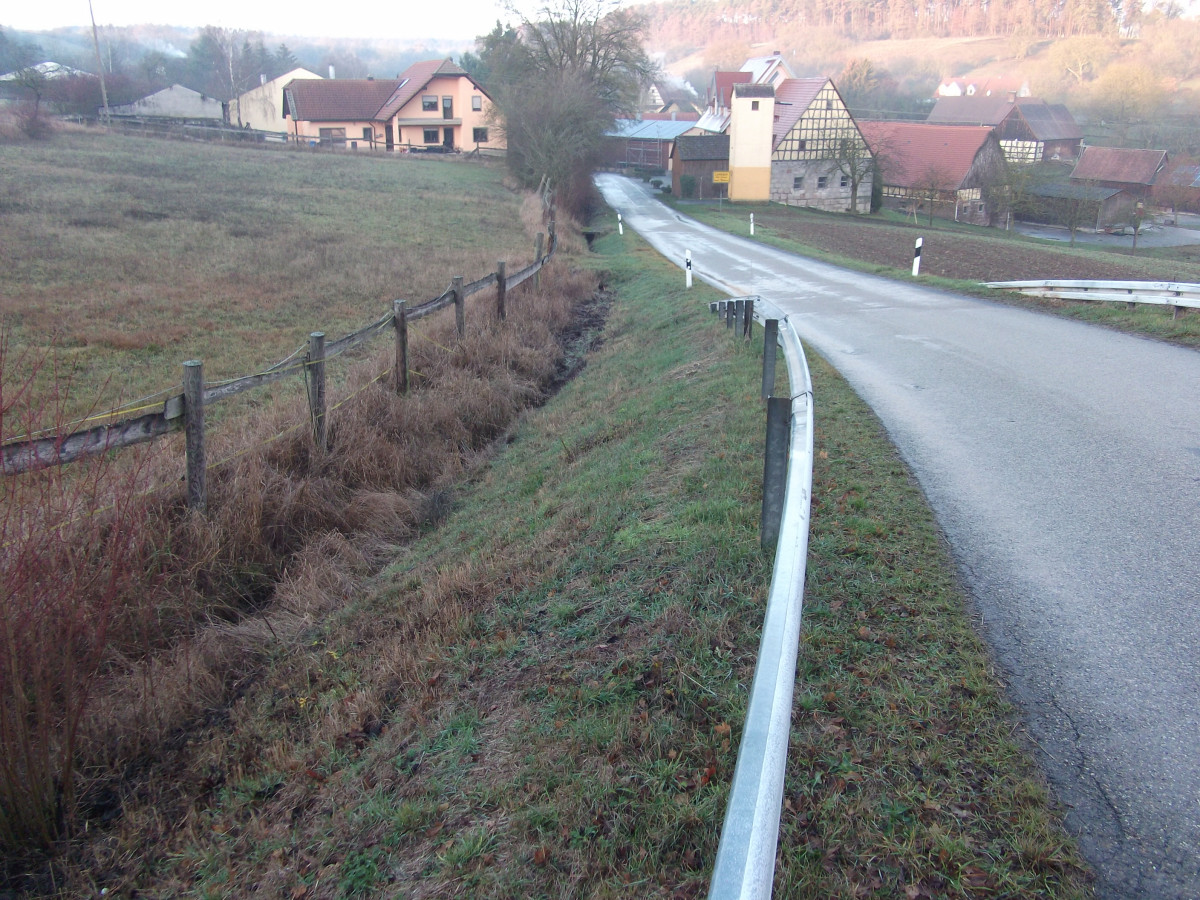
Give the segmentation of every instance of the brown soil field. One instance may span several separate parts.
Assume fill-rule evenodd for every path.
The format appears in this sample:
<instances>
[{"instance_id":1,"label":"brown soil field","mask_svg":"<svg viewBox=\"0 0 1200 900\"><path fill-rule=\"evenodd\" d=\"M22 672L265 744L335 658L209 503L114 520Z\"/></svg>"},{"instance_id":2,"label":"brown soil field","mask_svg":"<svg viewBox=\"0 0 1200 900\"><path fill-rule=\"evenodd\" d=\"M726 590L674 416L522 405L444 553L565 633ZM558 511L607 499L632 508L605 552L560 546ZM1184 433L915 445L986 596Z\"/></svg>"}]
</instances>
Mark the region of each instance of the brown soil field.
<instances>
[{"instance_id":1,"label":"brown soil field","mask_svg":"<svg viewBox=\"0 0 1200 900\"><path fill-rule=\"evenodd\" d=\"M1118 255L1108 251L1064 250L1018 239L1006 240L1002 233L994 230L978 235L937 227L913 226L828 215L797 215L793 209L761 207L755 209L756 228L767 228L766 233L866 263L908 270L911 266L915 237L923 236L921 274L978 282L1041 279L1150 280L1200 282L1200 248L1175 248L1175 256L1186 256L1190 250L1192 259L1171 259L1145 255Z\"/></svg>"}]
</instances>

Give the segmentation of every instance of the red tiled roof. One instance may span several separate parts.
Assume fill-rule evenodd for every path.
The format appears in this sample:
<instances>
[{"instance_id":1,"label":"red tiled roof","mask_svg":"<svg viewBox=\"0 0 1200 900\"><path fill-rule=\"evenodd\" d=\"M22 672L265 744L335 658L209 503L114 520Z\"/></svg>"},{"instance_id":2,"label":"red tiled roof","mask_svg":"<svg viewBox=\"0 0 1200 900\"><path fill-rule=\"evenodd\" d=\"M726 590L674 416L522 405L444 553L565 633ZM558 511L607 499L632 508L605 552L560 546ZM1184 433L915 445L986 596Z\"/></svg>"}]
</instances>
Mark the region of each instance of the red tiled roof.
<instances>
[{"instance_id":1,"label":"red tiled roof","mask_svg":"<svg viewBox=\"0 0 1200 900\"><path fill-rule=\"evenodd\" d=\"M732 88L734 84L751 82L753 77L749 72L716 71L714 77L717 105L721 108L729 108L732 95Z\"/></svg>"},{"instance_id":2,"label":"red tiled roof","mask_svg":"<svg viewBox=\"0 0 1200 900\"><path fill-rule=\"evenodd\" d=\"M296 79L284 87L295 119L301 121L385 121L409 102L437 76L470 77L468 73L449 59L434 59L413 64L396 79Z\"/></svg>"},{"instance_id":3,"label":"red tiled roof","mask_svg":"<svg viewBox=\"0 0 1200 900\"><path fill-rule=\"evenodd\" d=\"M395 79L378 80L364 79L295 79L285 86L289 112L298 121L378 121L380 109L402 82Z\"/></svg>"},{"instance_id":4,"label":"red tiled roof","mask_svg":"<svg viewBox=\"0 0 1200 900\"><path fill-rule=\"evenodd\" d=\"M944 189L961 187L982 147L992 134L992 128L983 126L943 125L901 122L859 121L858 126L872 151L879 160L885 184L903 187L918 188L927 186L929 173L936 170L945 180Z\"/></svg>"},{"instance_id":5,"label":"red tiled roof","mask_svg":"<svg viewBox=\"0 0 1200 900\"><path fill-rule=\"evenodd\" d=\"M812 77L808 78L792 78L786 79L776 86L775 97L775 119L773 125L773 147L777 145L791 130L830 79L823 77Z\"/></svg>"},{"instance_id":6,"label":"red tiled roof","mask_svg":"<svg viewBox=\"0 0 1200 900\"><path fill-rule=\"evenodd\" d=\"M1083 148L1080 158L1070 176L1071 180L1084 180L1146 185L1153 185L1157 173L1167 162L1166 151L1089 146Z\"/></svg>"}]
</instances>

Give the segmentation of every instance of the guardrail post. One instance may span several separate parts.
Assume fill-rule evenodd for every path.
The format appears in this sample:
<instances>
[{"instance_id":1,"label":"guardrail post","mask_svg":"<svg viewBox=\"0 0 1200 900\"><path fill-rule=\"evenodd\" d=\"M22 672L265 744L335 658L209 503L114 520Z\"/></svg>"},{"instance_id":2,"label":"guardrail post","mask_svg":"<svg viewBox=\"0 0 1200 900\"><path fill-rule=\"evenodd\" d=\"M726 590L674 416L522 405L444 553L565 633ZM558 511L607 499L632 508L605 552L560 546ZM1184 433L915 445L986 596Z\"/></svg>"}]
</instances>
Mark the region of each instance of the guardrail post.
<instances>
[{"instance_id":1,"label":"guardrail post","mask_svg":"<svg viewBox=\"0 0 1200 900\"><path fill-rule=\"evenodd\" d=\"M537 232L535 240L535 260L540 264L543 256L543 251L545 236L543 232ZM534 286L535 290L540 288L540 265L534 276Z\"/></svg>"},{"instance_id":2,"label":"guardrail post","mask_svg":"<svg viewBox=\"0 0 1200 900\"><path fill-rule=\"evenodd\" d=\"M191 360L183 363L183 384L185 427L187 504L189 509L203 513L206 508L206 475L204 389L202 360Z\"/></svg>"},{"instance_id":3,"label":"guardrail post","mask_svg":"<svg viewBox=\"0 0 1200 900\"><path fill-rule=\"evenodd\" d=\"M319 452L324 452L327 448L325 361L324 347L325 337L324 332L312 332L309 337L309 346L307 362L309 400L315 446Z\"/></svg>"},{"instance_id":4,"label":"guardrail post","mask_svg":"<svg viewBox=\"0 0 1200 900\"><path fill-rule=\"evenodd\" d=\"M743 317L743 330L742 334L743 340L749 339L752 334L754 303L753 298L746 298Z\"/></svg>"},{"instance_id":5,"label":"guardrail post","mask_svg":"<svg viewBox=\"0 0 1200 900\"><path fill-rule=\"evenodd\" d=\"M732 329L735 313L735 304L732 300L726 302L725 309L725 321L726 327Z\"/></svg>"},{"instance_id":6,"label":"guardrail post","mask_svg":"<svg viewBox=\"0 0 1200 900\"><path fill-rule=\"evenodd\" d=\"M718 313L719 307L719 301L711 301L709 304L710 313L714 314Z\"/></svg>"},{"instance_id":7,"label":"guardrail post","mask_svg":"<svg viewBox=\"0 0 1200 900\"><path fill-rule=\"evenodd\" d=\"M734 315L732 324L735 328L735 333L740 334L743 328L745 305L744 299L738 299L734 301Z\"/></svg>"},{"instance_id":8,"label":"guardrail post","mask_svg":"<svg viewBox=\"0 0 1200 900\"><path fill-rule=\"evenodd\" d=\"M506 261L497 261L497 317L502 321L506 319Z\"/></svg>"},{"instance_id":9,"label":"guardrail post","mask_svg":"<svg viewBox=\"0 0 1200 900\"><path fill-rule=\"evenodd\" d=\"M770 397L767 402L767 422L763 485L763 494L760 527L760 545L764 551L774 547L778 541L782 518L785 495L791 399L786 397Z\"/></svg>"},{"instance_id":10,"label":"guardrail post","mask_svg":"<svg viewBox=\"0 0 1200 900\"><path fill-rule=\"evenodd\" d=\"M464 276L454 276L452 284L457 333L460 338L465 337L465 299L463 290Z\"/></svg>"},{"instance_id":11,"label":"guardrail post","mask_svg":"<svg viewBox=\"0 0 1200 900\"><path fill-rule=\"evenodd\" d=\"M1177 305L1172 307L1172 317L1173 321L1179 319L1184 312L1185 308Z\"/></svg>"},{"instance_id":12,"label":"guardrail post","mask_svg":"<svg viewBox=\"0 0 1200 900\"><path fill-rule=\"evenodd\" d=\"M407 319L406 300L395 300L393 304L393 316L395 347L394 376L395 392L402 395L408 392L407 343Z\"/></svg>"},{"instance_id":13,"label":"guardrail post","mask_svg":"<svg viewBox=\"0 0 1200 900\"><path fill-rule=\"evenodd\" d=\"M775 319L769 319L764 322L765 331L763 361L762 398L766 399L772 396L775 382L775 371L778 343L779 320Z\"/></svg>"}]
</instances>

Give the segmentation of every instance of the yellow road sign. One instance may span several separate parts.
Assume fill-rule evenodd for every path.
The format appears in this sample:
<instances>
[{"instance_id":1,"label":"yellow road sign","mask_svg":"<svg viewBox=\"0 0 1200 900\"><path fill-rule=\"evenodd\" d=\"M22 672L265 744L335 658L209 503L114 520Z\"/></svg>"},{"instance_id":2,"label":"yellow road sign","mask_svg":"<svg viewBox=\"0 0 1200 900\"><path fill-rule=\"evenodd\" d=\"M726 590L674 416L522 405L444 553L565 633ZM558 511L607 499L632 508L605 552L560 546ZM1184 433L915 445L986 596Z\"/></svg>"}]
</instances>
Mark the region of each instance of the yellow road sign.
<instances>
[{"instance_id":1,"label":"yellow road sign","mask_svg":"<svg viewBox=\"0 0 1200 900\"><path fill-rule=\"evenodd\" d=\"M730 183L730 171L714 171L712 180L714 184L723 183Z\"/></svg>"}]
</instances>

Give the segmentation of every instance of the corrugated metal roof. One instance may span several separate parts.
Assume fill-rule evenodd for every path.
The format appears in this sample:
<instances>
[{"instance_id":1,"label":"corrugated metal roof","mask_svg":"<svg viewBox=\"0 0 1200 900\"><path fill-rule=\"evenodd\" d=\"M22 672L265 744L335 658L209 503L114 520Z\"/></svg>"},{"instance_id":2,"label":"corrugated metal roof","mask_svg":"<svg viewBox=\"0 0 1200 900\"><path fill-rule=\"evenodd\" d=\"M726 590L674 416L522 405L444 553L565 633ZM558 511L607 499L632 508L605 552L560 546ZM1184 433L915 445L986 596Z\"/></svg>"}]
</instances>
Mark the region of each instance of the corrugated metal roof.
<instances>
[{"instance_id":1,"label":"corrugated metal roof","mask_svg":"<svg viewBox=\"0 0 1200 900\"><path fill-rule=\"evenodd\" d=\"M642 140L673 140L685 132L696 126L696 122L651 120L617 119L613 129L607 132L606 136L611 137Z\"/></svg>"},{"instance_id":2,"label":"corrugated metal roof","mask_svg":"<svg viewBox=\"0 0 1200 900\"><path fill-rule=\"evenodd\" d=\"M885 184L910 188L928 187L930 173L936 171L945 182L944 187L958 189L964 182L977 156L990 137L994 141L992 128L984 126L938 125L923 123L860 121L858 126L871 149L880 162Z\"/></svg>"},{"instance_id":3,"label":"corrugated metal roof","mask_svg":"<svg viewBox=\"0 0 1200 900\"><path fill-rule=\"evenodd\" d=\"M1152 185L1157 174L1167 162L1166 151L1089 146L1083 148L1080 158L1070 176L1072 180L1104 181L1142 185Z\"/></svg>"},{"instance_id":4,"label":"corrugated metal roof","mask_svg":"<svg viewBox=\"0 0 1200 900\"><path fill-rule=\"evenodd\" d=\"M809 78L790 78L783 81L776 89L775 119L773 125L773 146L778 145L779 141L789 133L820 92L830 80L824 77L811 77Z\"/></svg>"},{"instance_id":5,"label":"corrugated metal roof","mask_svg":"<svg viewBox=\"0 0 1200 900\"><path fill-rule=\"evenodd\" d=\"M675 157L683 161L716 160L729 160L729 136L724 134L719 135L683 135L676 139Z\"/></svg>"}]
</instances>

